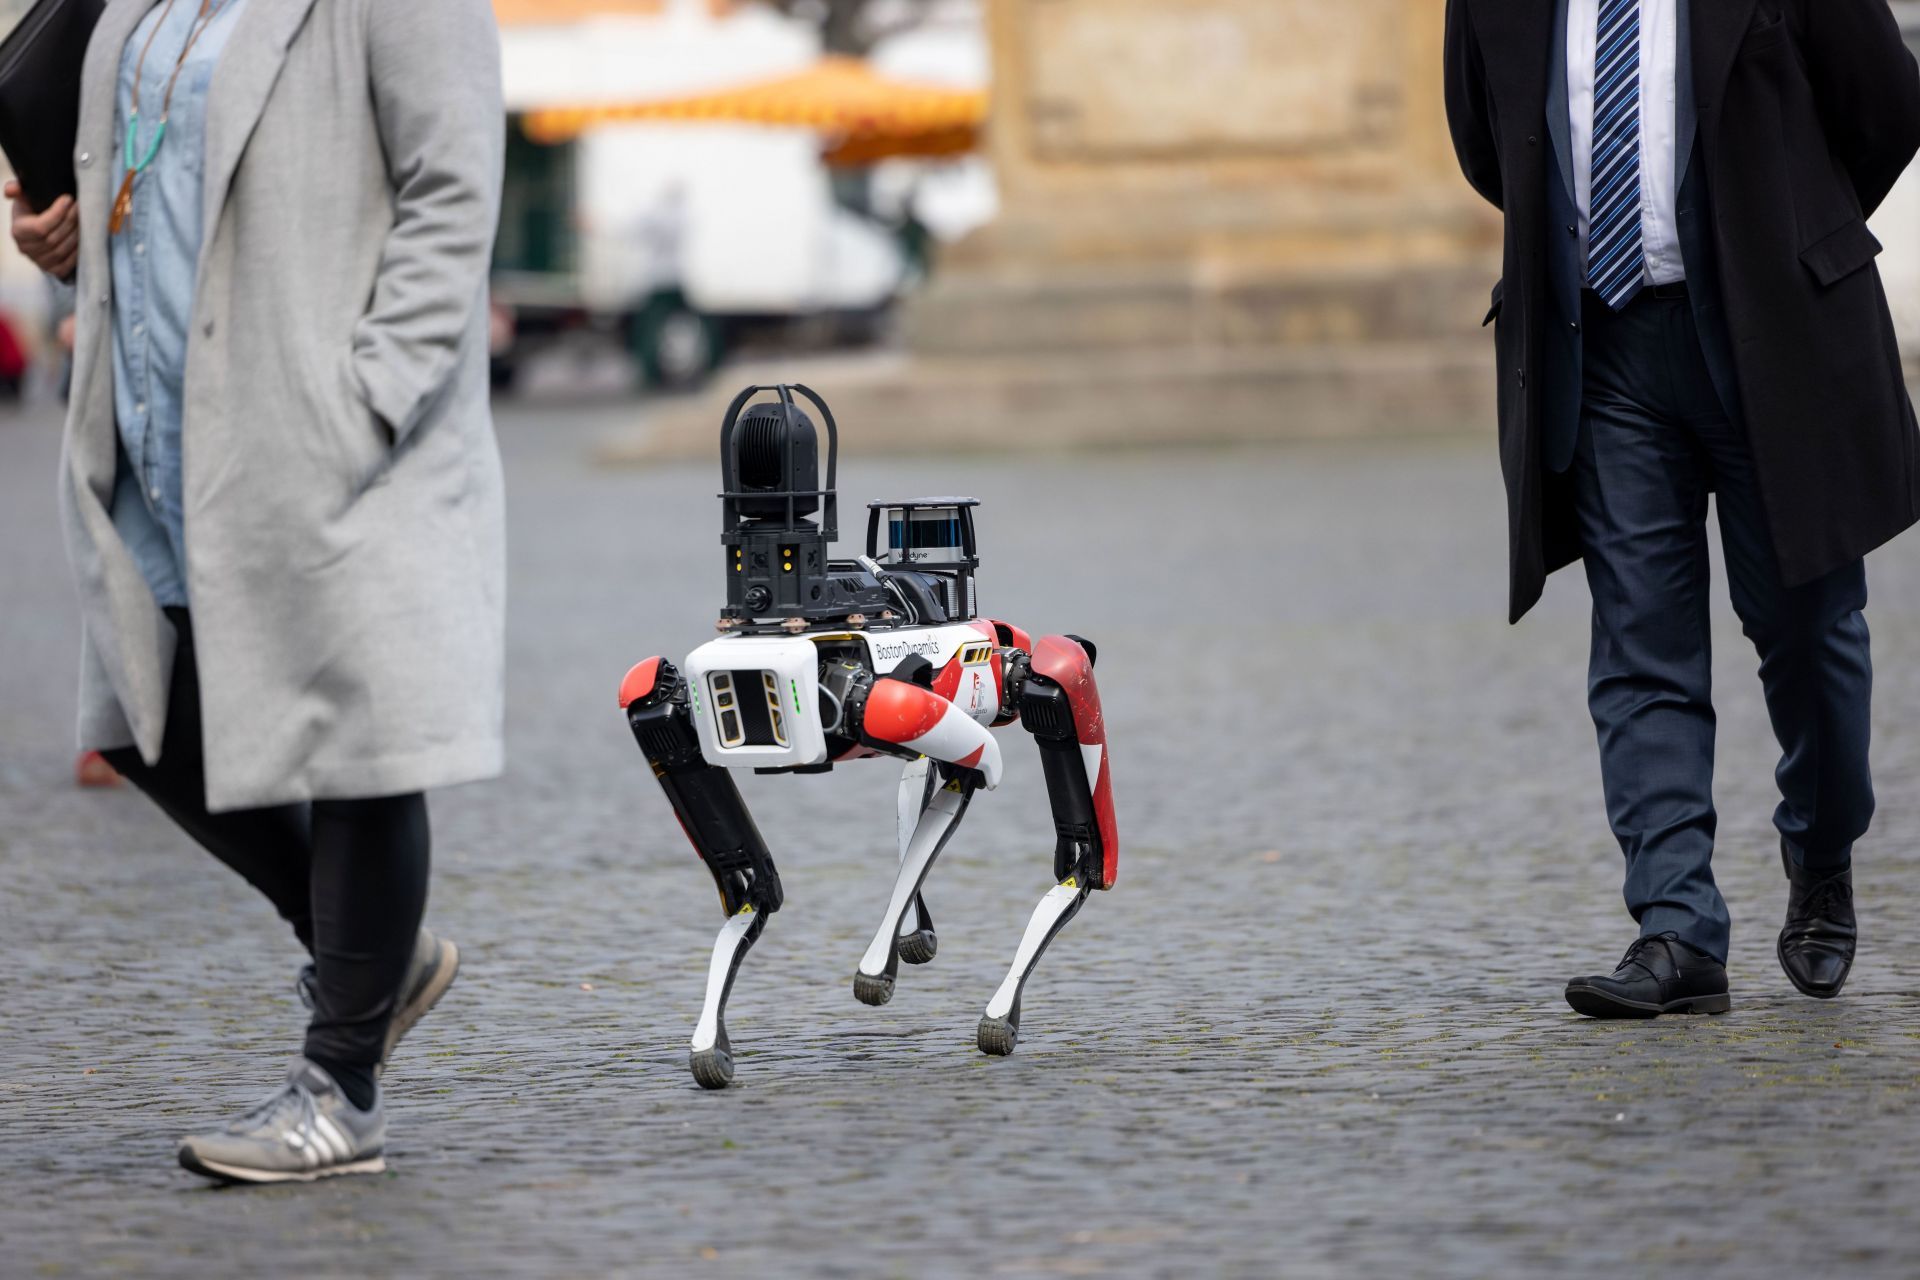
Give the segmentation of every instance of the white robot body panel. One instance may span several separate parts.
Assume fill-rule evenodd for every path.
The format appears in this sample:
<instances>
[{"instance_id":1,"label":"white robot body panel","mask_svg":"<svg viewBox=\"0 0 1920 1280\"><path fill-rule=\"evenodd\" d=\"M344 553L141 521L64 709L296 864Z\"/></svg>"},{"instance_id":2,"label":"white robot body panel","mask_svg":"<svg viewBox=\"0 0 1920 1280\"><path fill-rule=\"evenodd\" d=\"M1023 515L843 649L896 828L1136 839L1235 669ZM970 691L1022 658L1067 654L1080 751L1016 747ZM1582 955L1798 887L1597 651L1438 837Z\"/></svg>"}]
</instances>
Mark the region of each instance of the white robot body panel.
<instances>
[{"instance_id":1,"label":"white robot body panel","mask_svg":"<svg viewBox=\"0 0 1920 1280\"><path fill-rule=\"evenodd\" d=\"M827 762L826 734L819 717L819 650L810 637L728 636L710 642L693 651L687 662L690 708L704 758L718 767L772 768L805 767Z\"/></svg>"},{"instance_id":2,"label":"white robot body panel","mask_svg":"<svg viewBox=\"0 0 1920 1280\"><path fill-rule=\"evenodd\" d=\"M992 659L991 634L972 624L958 623L870 632L834 631L786 636L742 634L723 636L697 648L686 660L690 708L705 760L721 768L791 768L816 766L828 762L827 730L820 715L834 710L820 698L821 645L860 643L873 676L885 676L913 657L925 658L952 688L939 690L973 720L992 725L1001 708L1001 682Z\"/></svg>"}]
</instances>

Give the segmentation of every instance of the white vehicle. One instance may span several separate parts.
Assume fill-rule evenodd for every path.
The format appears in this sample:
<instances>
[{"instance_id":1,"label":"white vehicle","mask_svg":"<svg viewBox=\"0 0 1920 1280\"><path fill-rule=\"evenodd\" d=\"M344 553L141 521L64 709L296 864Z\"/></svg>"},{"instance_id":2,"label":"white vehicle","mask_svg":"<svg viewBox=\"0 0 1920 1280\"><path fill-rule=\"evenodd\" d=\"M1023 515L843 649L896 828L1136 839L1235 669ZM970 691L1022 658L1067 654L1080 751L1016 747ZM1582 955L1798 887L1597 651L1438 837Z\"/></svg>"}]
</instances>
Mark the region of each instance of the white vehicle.
<instances>
[{"instance_id":1,"label":"white vehicle","mask_svg":"<svg viewBox=\"0 0 1920 1280\"><path fill-rule=\"evenodd\" d=\"M922 269L908 236L841 204L810 132L741 126L636 124L598 128L555 148L515 138L509 144L509 178L494 280L495 306L511 324L512 344L496 368L504 379L527 341L582 321L619 332L652 384L674 388L696 385L746 332L808 320L836 338L867 338Z\"/></svg>"}]
</instances>

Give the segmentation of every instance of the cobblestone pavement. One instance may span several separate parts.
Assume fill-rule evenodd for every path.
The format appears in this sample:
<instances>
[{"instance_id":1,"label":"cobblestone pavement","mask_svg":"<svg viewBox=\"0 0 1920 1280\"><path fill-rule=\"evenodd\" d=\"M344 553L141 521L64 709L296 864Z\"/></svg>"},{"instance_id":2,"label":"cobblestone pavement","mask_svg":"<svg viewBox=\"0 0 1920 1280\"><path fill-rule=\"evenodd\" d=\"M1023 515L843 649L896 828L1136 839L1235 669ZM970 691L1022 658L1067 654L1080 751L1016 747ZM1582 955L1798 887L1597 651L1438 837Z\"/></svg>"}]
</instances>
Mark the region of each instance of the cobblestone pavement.
<instances>
[{"instance_id":1,"label":"cobblestone pavement","mask_svg":"<svg viewBox=\"0 0 1920 1280\"><path fill-rule=\"evenodd\" d=\"M730 1023L742 1055L735 1089L703 1094L683 1061L717 909L612 702L617 678L635 659L700 643L718 604L716 467L610 472L586 464L609 410L505 415L514 534L510 777L437 798L434 922L465 947L463 980L405 1047L391 1075L392 1172L308 1189L212 1191L172 1165L172 1140L263 1092L296 1042L295 949L266 908L130 794L79 794L68 783L74 618L53 519L54 425L43 415L0 421L0 1275L296 1274L765 1276L1911 1274L1920 1240L1920 914L1914 841L1920 786L1920 541L1875 557L1879 824L1860 854L1865 954L1843 999L1823 1004L1795 996L1771 955L1785 892L1769 832L1772 749L1747 646L1720 608L1722 875L1736 914L1733 1015L1635 1025L1579 1021L1560 1000L1566 976L1609 966L1629 939L1583 703L1584 587L1563 574L1524 627L1504 625L1501 502L1491 443L889 463L849 461L847 500L958 490L982 497L983 604L1031 629L1083 632L1100 642L1125 848L1119 890L1095 899L1050 952L1028 996L1024 1043L1004 1062L974 1052L973 1025L1050 873L1047 810L1031 741L1009 735L1007 785L978 801L929 885L943 946L880 1011L853 1002L850 975L888 890L894 771L876 762L826 778L746 780L779 852L790 900L744 968Z\"/></svg>"}]
</instances>

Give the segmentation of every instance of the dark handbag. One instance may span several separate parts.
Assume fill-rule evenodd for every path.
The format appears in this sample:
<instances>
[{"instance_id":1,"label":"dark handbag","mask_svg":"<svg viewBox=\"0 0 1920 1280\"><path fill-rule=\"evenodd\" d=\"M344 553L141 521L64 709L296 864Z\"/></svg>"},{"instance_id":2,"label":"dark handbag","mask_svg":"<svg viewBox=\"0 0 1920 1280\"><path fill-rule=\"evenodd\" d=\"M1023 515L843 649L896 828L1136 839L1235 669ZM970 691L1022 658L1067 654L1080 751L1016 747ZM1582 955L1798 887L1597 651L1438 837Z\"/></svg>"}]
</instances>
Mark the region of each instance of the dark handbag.
<instances>
[{"instance_id":1,"label":"dark handbag","mask_svg":"<svg viewBox=\"0 0 1920 1280\"><path fill-rule=\"evenodd\" d=\"M82 69L89 41L106 0L39 0L0 46L0 151L4 151L31 206L38 212L77 189L72 159L78 127Z\"/></svg>"}]
</instances>

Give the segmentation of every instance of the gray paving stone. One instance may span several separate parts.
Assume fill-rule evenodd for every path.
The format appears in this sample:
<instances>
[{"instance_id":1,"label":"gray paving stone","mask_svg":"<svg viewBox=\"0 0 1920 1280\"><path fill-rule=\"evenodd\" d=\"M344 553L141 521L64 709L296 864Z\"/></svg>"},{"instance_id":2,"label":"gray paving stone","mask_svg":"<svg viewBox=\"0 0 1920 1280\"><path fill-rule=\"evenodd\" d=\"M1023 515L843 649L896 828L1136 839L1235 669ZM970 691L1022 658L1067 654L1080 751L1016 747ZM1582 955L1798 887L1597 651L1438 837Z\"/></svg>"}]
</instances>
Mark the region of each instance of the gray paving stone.
<instances>
[{"instance_id":1,"label":"gray paving stone","mask_svg":"<svg viewBox=\"0 0 1920 1280\"><path fill-rule=\"evenodd\" d=\"M463 944L464 976L391 1071L392 1173L309 1189L210 1191L171 1163L174 1137L257 1096L297 1044L296 951L267 908L132 796L69 788L74 615L53 519L56 430L44 414L0 421L0 1276L219 1274L945 1276L1910 1274L1920 1241L1920 916L1913 839L1920 789L1920 542L1874 558L1880 818L1859 859L1865 953L1843 1000L1819 1004L1792 993L1770 950L1785 894L1770 836L1772 746L1745 642L1720 607L1722 878L1735 910L1734 1014L1633 1026L1581 1022L1559 1000L1567 975L1609 965L1630 938L1583 705L1584 587L1564 574L1521 629L1503 625L1503 513L1490 442L846 463L848 502L958 489L982 497L983 605L1037 632L1073 630L1099 641L1125 844L1121 884L1069 926L1031 987L1019 1053L991 1062L972 1049L973 1025L1050 873L1046 802L1031 742L1007 735L1008 783L976 803L929 885L942 950L883 1010L853 1002L850 975L888 890L894 771L878 762L819 779L747 779L745 789L777 847L790 899L746 964L729 1021L742 1055L735 1089L703 1094L684 1070L716 904L612 703L620 673L651 652L679 656L708 636L720 586L715 467L598 471L587 459L620 408L504 415L512 505L511 776L437 798L433 922Z\"/></svg>"}]
</instances>

